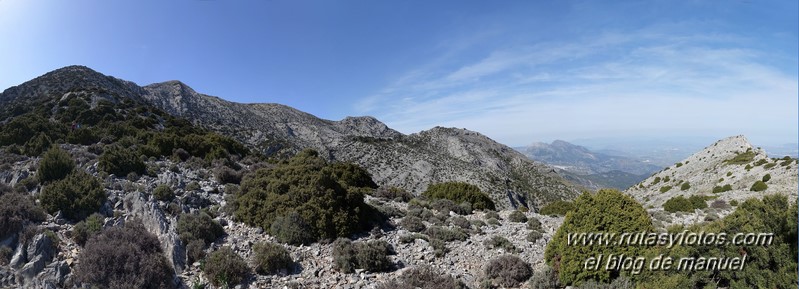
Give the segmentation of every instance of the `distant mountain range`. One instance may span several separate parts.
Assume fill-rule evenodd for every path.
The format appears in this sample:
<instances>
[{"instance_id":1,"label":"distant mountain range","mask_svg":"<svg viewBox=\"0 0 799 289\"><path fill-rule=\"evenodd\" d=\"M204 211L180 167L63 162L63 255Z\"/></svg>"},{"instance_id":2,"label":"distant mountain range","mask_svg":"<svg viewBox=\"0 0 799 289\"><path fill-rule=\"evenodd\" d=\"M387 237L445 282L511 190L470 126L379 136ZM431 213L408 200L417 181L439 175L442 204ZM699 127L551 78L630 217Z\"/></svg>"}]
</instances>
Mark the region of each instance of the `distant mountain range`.
<instances>
[{"instance_id":1,"label":"distant mountain range","mask_svg":"<svg viewBox=\"0 0 799 289\"><path fill-rule=\"evenodd\" d=\"M528 146L514 148L531 159L548 164L558 169L565 178L582 186L592 189L596 189L605 187L623 189L635 184L662 168L648 161L635 158L591 151L585 147L560 140L556 140L551 143L534 143Z\"/></svg>"}]
</instances>

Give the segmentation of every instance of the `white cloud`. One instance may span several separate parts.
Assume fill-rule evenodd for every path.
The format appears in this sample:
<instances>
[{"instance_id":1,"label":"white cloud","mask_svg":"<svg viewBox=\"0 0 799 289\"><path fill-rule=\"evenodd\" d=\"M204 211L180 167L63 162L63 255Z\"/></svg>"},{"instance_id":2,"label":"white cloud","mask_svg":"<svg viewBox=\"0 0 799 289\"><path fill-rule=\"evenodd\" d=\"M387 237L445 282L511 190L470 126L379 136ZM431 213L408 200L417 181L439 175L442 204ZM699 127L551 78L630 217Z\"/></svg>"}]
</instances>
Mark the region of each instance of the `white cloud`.
<instances>
[{"instance_id":1,"label":"white cloud","mask_svg":"<svg viewBox=\"0 0 799 289\"><path fill-rule=\"evenodd\" d=\"M795 140L797 136L797 75L767 65L770 53L748 47L744 39L732 35L671 35L656 31L642 30L631 34L609 33L581 41L541 43L525 47L497 49L481 59L468 61L449 69L429 65L413 71L379 93L364 99L358 108L361 112L373 114L386 121L388 125L406 133L411 133L438 125L464 127L482 132L504 143L523 144L537 139L589 137L614 134L645 137L661 134L717 134L721 137L731 134L759 135L772 141Z\"/></svg>"}]
</instances>

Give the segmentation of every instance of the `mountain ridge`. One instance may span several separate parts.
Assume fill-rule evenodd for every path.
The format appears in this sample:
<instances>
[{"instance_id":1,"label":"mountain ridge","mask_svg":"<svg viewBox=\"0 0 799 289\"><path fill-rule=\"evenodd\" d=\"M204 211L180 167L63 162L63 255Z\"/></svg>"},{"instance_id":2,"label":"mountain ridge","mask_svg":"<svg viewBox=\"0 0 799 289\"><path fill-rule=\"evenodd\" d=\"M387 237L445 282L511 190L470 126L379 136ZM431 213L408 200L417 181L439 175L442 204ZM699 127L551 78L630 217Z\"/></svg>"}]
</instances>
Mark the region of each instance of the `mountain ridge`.
<instances>
[{"instance_id":1,"label":"mountain ridge","mask_svg":"<svg viewBox=\"0 0 799 289\"><path fill-rule=\"evenodd\" d=\"M580 189L566 181L551 168L543 164L531 161L504 145L500 144L481 134L466 130L435 128L417 133L406 135L392 129L373 117L347 117L339 121L325 120L285 105L272 103L238 103L199 93L181 81L173 80L143 86L102 74L84 66L68 66L47 73L23 84L6 89L0 97L0 103L18 99L42 97L59 97L72 91L83 91L94 96L105 94L127 98L147 104L217 132L234 138L267 155L290 155L303 149L312 148L328 159L355 163L367 169L378 184L399 187L419 195L431 183L451 181L467 181L476 185L493 197L501 207L527 206L535 209L551 201L576 197Z\"/></svg>"}]
</instances>

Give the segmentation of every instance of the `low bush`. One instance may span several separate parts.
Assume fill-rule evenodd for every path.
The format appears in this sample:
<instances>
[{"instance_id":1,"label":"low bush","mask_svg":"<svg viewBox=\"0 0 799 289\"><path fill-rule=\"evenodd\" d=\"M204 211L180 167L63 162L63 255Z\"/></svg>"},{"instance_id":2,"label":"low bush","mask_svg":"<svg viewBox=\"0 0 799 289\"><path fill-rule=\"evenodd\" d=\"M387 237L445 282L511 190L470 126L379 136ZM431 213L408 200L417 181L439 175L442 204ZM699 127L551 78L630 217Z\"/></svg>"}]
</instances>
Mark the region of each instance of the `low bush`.
<instances>
[{"instance_id":1,"label":"low bush","mask_svg":"<svg viewBox=\"0 0 799 289\"><path fill-rule=\"evenodd\" d=\"M214 169L214 175L217 181L222 184L239 184L242 178L242 174L226 166L222 166Z\"/></svg>"},{"instance_id":2,"label":"low bush","mask_svg":"<svg viewBox=\"0 0 799 289\"><path fill-rule=\"evenodd\" d=\"M463 229L467 230L471 228L471 224L465 217L459 216L454 216L449 219L450 223L455 226Z\"/></svg>"},{"instance_id":3,"label":"low bush","mask_svg":"<svg viewBox=\"0 0 799 289\"><path fill-rule=\"evenodd\" d=\"M565 216L567 212L571 211L575 209L574 204L569 201L559 200L553 202L546 205L540 209L539 214L551 216L552 215L561 216Z\"/></svg>"},{"instance_id":4,"label":"low bush","mask_svg":"<svg viewBox=\"0 0 799 289\"><path fill-rule=\"evenodd\" d=\"M528 241L534 243L536 242L543 237L543 234L541 232L537 231L531 231L527 234L526 239Z\"/></svg>"},{"instance_id":5,"label":"low bush","mask_svg":"<svg viewBox=\"0 0 799 289\"><path fill-rule=\"evenodd\" d=\"M372 192L372 196L386 200L391 200L403 202L407 202L413 199L413 195L410 193L400 188L394 187L380 187Z\"/></svg>"},{"instance_id":6,"label":"low bush","mask_svg":"<svg viewBox=\"0 0 799 289\"><path fill-rule=\"evenodd\" d=\"M662 187L658 190L662 193L664 193L670 191L672 188L672 186L667 185Z\"/></svg>"},{"instance_id":7,"label":"low bush","mask_svg":"<svg viewBox=\"0 0 799 289\"><path fill-rule=\"evenodd\" d=\"M266 243L259 243L254 246L253 249L255 256L255 271L259 274L276 274L282 272L290 273L292 269L293 261L289 253L284 247L278 244L268 242Z\"/></svg>"},{"instance_id":8,"label":"low bush","mask_svg":"<svg viewBox=\"0 0 799 289\"><path fill-rule=\"evenodd\" d=\"M553 268L549 266L545 266L542 270L535 271L529 282L529 289L559 289L563 287L560 283L558 277L558 273Z\"/></svg>"},{"instance_id":9,"label":"low bush","mask_svg":"<svg viewBox=\"0 0 799 289\"><path fill-rule=\"evenodd\" d=\"M517 287L522 283L528 280L533 275L533 271L530 265L514 255L504 255L490 261L485 268L485 275L496 284L503 287Z\"/></svg>"},{"instance_id":10,"label":"low bush","mask_svg":"<svg viewBox=\"0 0 799 289\"><path fill-rule=\"evenodd\" d=\"M134 152L136 151L117 145L113 145L105 148L104 152L100 155L98 165L99 169L108 173L116 175L117 177L129 175L131 172L140 175L145 174L146 166L138 156Z\"/></svg>"},{"instance_id":11,"label":"low bush","mask_svg":"<svg viewBox=\"0 0 799 289\"><path fill-rule=\"evenodd\" d=\"M89 239L78 257L80 261L74 270L75 278L80 282L93 287L104 288L176 288L173 282L174 272L163 253L158 239L147 231L140 223L130 222L123 226L110 228Z\"/></svg>"},{"instance_id":12,"label":"low bush","mask_svg":"<svg viewBox=\"0 0 799 289\"><path fill-rule=\"evenodd\" d=\"M511 222L522 223L526 222L529 220L528 219L525 215L525 214L517 210L511 213L508 218Z\"/></svg>"},{"instance_id":13,"label":"low bush","mask_svg":"<svg viewBox=\"0 0 799 289\"><path fill-rule=\"evenodd\" d=\"M462 230L458 228L450 229L445 228L438 226L431 226L425 230L425 234L429 236L430 238L434 239L438 239L442 240L446 242L455 241L455 240L464 241L468 239L468 235Z\"/></svg>"},{"instance_id":14,"label":"low bush","mask_svg":"<svg viewBox=\"0 0 799 289\"><path fill-rule=\"evenodd\" d=\"M706 201L706 197L697 195L693 195L688 198L688 199L691 203L692 207L695 209L703 209L708 207Z\"/></svg>"},{"instance_id":15,"label":"low bush","mask_svg":"<svg viewBox=\"0 0 799 289\"><path fill-rule=\"evenodd\" d=\"M493 236L493 237L484 241L485 247L489 249L502 249L510 253L514 253L518 251L514 244L504 237L500 236Z\"/></svg>"},{"instance_id":16,"label":"low bush","mask_svg":"<svg viewBox=\"0 0 799 289\"><path fill-rule=\"evenodd\" d=\"M664 210L671 213L678 212L693 212L694 208L692 202L686 198L682 196L676 196L666 201L663 205Z\"/></svg>"},{"instance_id":17,"label":"low bush","mask_svg":"<svg viewBox=\"0 0 799 289\"><path fill-rule=\"evenodd\" d=\"M426 227L421 219L417 217L413 216L406 216L401 220L399 225L407 230L411 232L420 232L425 231Z\"/></svg>"},{"instance_id":18,"label":"low bush","mask_svg":"<svg viewBox=\"0 0 799 289\"><path fill-rule=\"evenodd\" d=\"M477 186L461 182L444 182L446 183L431 184L421 195L433 199L445 199L453 201L456 203L467 202L471 203L473 208L478 210L495 209L494 202L486 194L482 193Z\"/></svg>"},{"instance_id":19,"label":"low bush","mask_svg":"<svg viewBox=\"0 0 799 289\"><path fill-rule=\"evenodd\" d=\"M757 181L751 186L750 191L753 191L758 192L766 190L768 187L765 182L758 180L760 181Z\"/></svg>"},{"instance_id":20,"label":"low bush","mask_svg":"<svg viewBox=\"0 0 799 289\"><path fill-rule=\"evenodd\" d=\"M680 190L683 191L690 189L690 187L691 187L689 182L687 181L685 182L683 182L680 187Z\"/></svg>"},{"instance_id":21,"label":"low bush","mask_svg":"<svg viewBox=\"0 0 799 289\"><path fill-rule=\"evenodd\" d=\"M13 252L13 250L9 247L4 245L0 245L0 266L4 266L8 265L12 256Z\"/></svg>"},{"instance_id":22,"label":"low bush","mask_svg":"<svg viewBox=\"0 0 799 289\"><path fill-rule=\"evenodd\" d=\"M537 218L533 217L527 221L527 227L529 230L538 231L542 231L543 227L542 228L542 224Z\"/></svg>"},{"instance_id":23,"label":"low bush","mask_svg":"<svg viewBox=\"0 0 799 289\"><path fill-rule=\"evenodd\" d=\"M213 285L228 288L234 287L244 281L250 273L250 271L244 259L235 252L230 247L223 247L213 252L206 258L206 262L203 266L203 272Z\"/></svg>"},{"instance_id":24,"label":"low bush","mask_svg":"<svg viewBox=\"0 0 799 289\"><path fill-rule=\"evenodd\" d=\"M723 186L715 186L712 191L714 193L720 193L730 191L732 190L732 188L730 184L727 184Z\"/></svg>"},{"instance_id":25,"label":"low bush","mask_svg":"<svg viewBox=\"0 0 799 289\"><path fill-rule=\"evenodd\" d=\"M55 181L44 187L39 195L39 200L43 208L51 214L61 211L65 217L74 220L81 220L93 213L98 211L106 200L106 195L98 179L82 171L75 171L63 179Z\"/></svg>"},{"instance_id":26,"label":"low bush","mask_svg":"<svg viewBox=\"0 0 799 289\"><path fill-rule=\"evenodd\" d=\"M225 234L224 230L220 224L214 220L206 212L201 212L197 213L184 213L179 216L177 224L177 231L183 244L187 244L194 240L201 240L205 242L205 244L209 244Z\"/></svg>"},{"instance_id":27,"label":"low bush","mask_svg":"<svg viewBox=\"0 0 799 289\"><path fill-rule=\"evenodd\" d=\"M769 181L771 179L771 175L769 174L767 174L763 176L761 180L763 181L761 182L765 182L764 183Z\"/></svg>"},{"instance_id":28,"label":"low bush","mask_svg":"<svg viewBox=\"0 0 799 289\"><path fill-rule=\"evenodd\" d=\"M171 187L165 184L160 184L154 189L152 194L155 199L161 201L171 201L175 196L174 192Z\"/></svg>"},{"instance_id":29,"label":"low bush","mask_svg":"<svg viewBox=\"0 0 799 289\"><path fill-rule=\"evenodd\" d=\"M341 272L348 273L352 273L357 268L373 272L381 272L389 270L392 264L388 258L391 249L387 242L380 240L373 240L362 242L352 243L349 239L339 238L333 244L333 252L334 267Z\"/></svg>"},{"instance_id":30,"label":"low bush","mask_svg":"<svg viewBox=\"0 0 799 289\"><path fill-rule=\"evenodd\" d=\"M77 244L82 246L93 236L100 233L102 230L104 218L101 214L96 213L91 215L84 220L79 222L73 227L72 234L72 238Z\"/></svg>"},{"instance_id":31,"label":"low bush","mask_svg":"<svg viewBox=\"0 0 799 289\"><path fill-rule=\"evenodd\" d=\"M291 211L285 215L277 217L270 227L270 230L275 237L281 242L295 245L302 244L309 244L316 240L316 239L312 231L314 229L295 211Z\"/></svg>"},{"instance_id":32,"label":"low bush","mask_svg":"<svg viewBox=\"0 0 799 289\"><path fill-rule=\"evenodd\" d=\"M199 261L205 258L205 251L206 245L204 241L199 239L194 239L189 242L186 246L186 250L187 260L189 264Z\"/></svg>"},{"instance_id":33,"label":"low bush","mask_svg":"<svg viewBox=\"0 0 799 289\"><path fill-rule=\"evenodd\" d=\"M442 274L436 271L431 266L422 266L418 267L414 267L406 271L398 278L379 285L375 289L460 289L464 289L468 288L461 282L447 274Z\"/></svg>"},{"instance_id":34,"label":"low bush","mask_svg":"<svg viewBox=\"0 0 799 289\"><path fill-rule=\"evenodd\" d=\"M496 211L489 211L485 213L484 218L487 220L492 218L498 220L502 219Z\"/></svg>"},{"instance_id":35,"label":"low bush","mask_svg":"<svg viewBox=\"0 0 799 289\"><path fill-rule=\"evenodd\" d=\"M416 239L420 239L422 240L429 241L429 238L425 235L417 233L411 233L413 234L403 235L401 236L399 242L403 244L413 243Z\"/></svg>"},{"instance_id":36,"label":"low bush","mask_svg":"<svg viewBox=\"0 0 799 289\"><path fill-rule=\"evenodd\" d=\"M53 146L45 152L37 170L37 178L41 184L45 184L53 181L62 179L74 171L76 165L71 156L65 151L56 146Z\"/></svg>"},{"instance_id":37,"label":"low bush","mask_svg":"<svg viewBox=\"0 0 799 289\"><path fill-rule=\"evenodd\" d=\"M486 220L486 223L493 226L500 226L501 224L498 219L492 218L490 218Z\"/></svg>"},{"instance_id":38,"label":"low bush","mask_svg":"<svg viewBox=\"0 0 799 289\"><path fill-rule=\"evenodd\" d=\"M38 223L46 220L46 214L43 209L36 205L32 199L23 193L10 192L0 193L0 240L5 239L5 237L19 232L29 223Z\"/></svg>"},{"instance_id":39,"label":"low bush","mask_svg":"<svg viewBox=\"0 0 799 289\"><path fill-rule=\"evenodd\" d=\"M461 207L451 200L445 199L436 199L431 203L431 207L435 210L439 212L448 214L449 212L453 212L457 214L464 215L468 214L468 212L465 212Z\"/></svg>"},{"instance_id":40,"label":"low bush","mask_svg":"<svg viewBox=\"0 0 799 289\"><path fill-rule=\"evenodd\" d=\"M356 258L359 268L372 272L383 272L389 270L391 267L391 263L388 257L388 255L391 249L386 241L380 240L370 240L368 241L355 243Z\"/></svg>"}]
</instances>

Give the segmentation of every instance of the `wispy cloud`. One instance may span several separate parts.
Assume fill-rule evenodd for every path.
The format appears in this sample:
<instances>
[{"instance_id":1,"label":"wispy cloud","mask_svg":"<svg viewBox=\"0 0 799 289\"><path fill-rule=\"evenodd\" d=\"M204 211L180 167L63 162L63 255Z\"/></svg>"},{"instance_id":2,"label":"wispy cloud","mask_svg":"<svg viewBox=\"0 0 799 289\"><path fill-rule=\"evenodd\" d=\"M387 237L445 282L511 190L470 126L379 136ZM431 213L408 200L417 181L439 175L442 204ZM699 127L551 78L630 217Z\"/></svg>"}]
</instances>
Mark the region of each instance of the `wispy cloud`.
<instances>
[{"instance_id":1,"label":"wispy cloud","mask_svg":"<svg viewBox=\"0 0 799 289\"><path fill-rule=\"evenodd\" d=\"M465 58L458 66L426 65L410 72L375 94L364 98L356 108L362 113L376 115L393 127L409 134L437 125L463 127L477 130L508 144L523 144L532 141L558 138L567 139L601 136L706 135L717 136L744 133L755 139L777 141L797 139L797 75L768 64L773 56L751 44L750 40L733 35L715 34L665 33L660 29L647 29L625 33L607 33L572 41L554 41L514 47L497 47L480 58ZM796 65L796 57L788 59Z\"/></svg>"}]
</instances>

